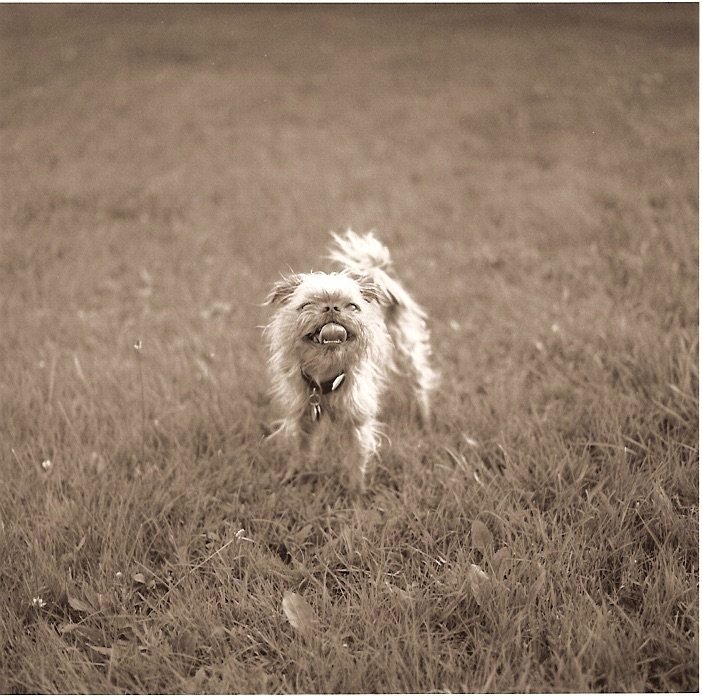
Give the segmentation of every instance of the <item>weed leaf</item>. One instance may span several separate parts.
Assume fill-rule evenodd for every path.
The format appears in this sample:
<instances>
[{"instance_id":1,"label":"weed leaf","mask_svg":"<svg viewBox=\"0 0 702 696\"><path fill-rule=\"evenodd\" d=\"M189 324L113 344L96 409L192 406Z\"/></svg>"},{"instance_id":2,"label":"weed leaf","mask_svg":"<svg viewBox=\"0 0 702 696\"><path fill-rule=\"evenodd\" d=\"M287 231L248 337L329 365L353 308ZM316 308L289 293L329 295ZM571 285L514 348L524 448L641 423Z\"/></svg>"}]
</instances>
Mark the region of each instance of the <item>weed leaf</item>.
<instances>
[{"instance_id":1,"label":"weed leaf","mask_svg":"<svg viewBox=\"0 0 702 696\"><path fill-rule=\"evenodd\" d=\"M501 547L495 554L492 560L492 566L496 578L503 579L505 578L509 571L511 558L511 553L508 547Z\"/></svg>"},{"instance_id":2,"label":"weed leaf","mask_svg":"<svg viewBox=\"0 0 702 696\"><path fill-rule=\"evenodd\" d=\"M545 569L541 565L539 575L529 590L527 600L527 604L531 605L534 603L536 598L541 591L545 583L546 577L546 573Z\"/></svg>"},{"instance_id":3,"label":"weed leaf","mask_svg":"<svg viewBox=\"0 0 702 696\"><path fill-rule=\"evenodd\" d=\"M115 654L115 649L101 646L97 646L87 643L86 645L93 650L98 653L106 656L112 658Z\"/></svg>"},{"instance_id":4,"label":"weed leaf","mask_svg":"<svg viewBox=\"0 0 702 696\"><path fill-rule=\"evenodd\" d=\"M317 618L309 604L298 594L293 592L286 592L283 597L282 606L284 612L290 624L305 637L309 637L313 635L317 626Z\"/></svg>"},{"instance_id":5,"label":"weed leaf","mask_svg":"<svg viewBox=\"0 0 702 696\"><path fill-rule=\"evenodd\" d=\"M477 519L473 521L471 530L472 544L473 548L477 548L485 555L493 550L493 535L484 523Z\"/></svg>"},{"instance_id":6,"label":"weed leaf","mask_svg":"<svg viewBox=\"0 0 702 696\"><path fill-rule=\"evenodd\" d=\"M308 524L303 527L296 533L294 538L298 544L302 543L309 537L313 530L313 526L310 524Z\"/></svg>"}]
</instances>

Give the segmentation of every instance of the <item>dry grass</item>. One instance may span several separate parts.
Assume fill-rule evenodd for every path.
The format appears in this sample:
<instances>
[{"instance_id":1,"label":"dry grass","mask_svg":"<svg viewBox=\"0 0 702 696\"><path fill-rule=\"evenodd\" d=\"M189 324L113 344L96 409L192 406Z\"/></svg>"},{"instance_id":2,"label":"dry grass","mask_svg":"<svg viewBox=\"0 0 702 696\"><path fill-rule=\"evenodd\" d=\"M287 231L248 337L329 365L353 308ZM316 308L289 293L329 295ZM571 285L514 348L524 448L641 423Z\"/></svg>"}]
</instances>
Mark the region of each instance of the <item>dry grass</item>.
<instances>
[{"instance_id":1,"label":"dry grass","mask_svg":"<svg viewBox=\"0 0 702 696\"><path fill-rule=\"evenodd\" d=\"M2 130L0 414L0 692L568 691L698 690L698 481L697 10L695 6L167 7L3 6L0 126ZM374 227L393 250L403 279L430 312L437 360L445 376L432 432L418 433L397 415L370 493L363 499L348 497L330 468L283 483L285 461L274 461L259 445L271 414L258 326L267 319L259 304L280 269L308 270L321 252L329 229ZM306 637L289 624L280 605L285 592L301 595L318 619Z\"/></svg>"}]
</instances>

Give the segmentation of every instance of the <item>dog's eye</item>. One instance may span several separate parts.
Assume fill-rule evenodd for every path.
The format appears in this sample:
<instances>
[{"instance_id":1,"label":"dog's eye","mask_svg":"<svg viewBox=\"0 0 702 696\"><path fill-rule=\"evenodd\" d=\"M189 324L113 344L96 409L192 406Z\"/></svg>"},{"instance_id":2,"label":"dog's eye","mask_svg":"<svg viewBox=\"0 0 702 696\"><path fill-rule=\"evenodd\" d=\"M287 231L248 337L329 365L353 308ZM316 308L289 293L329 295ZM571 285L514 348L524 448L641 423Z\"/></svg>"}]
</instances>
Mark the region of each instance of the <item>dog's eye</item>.
<instances>
[{"instance_id":1,"label":"dog's eye","mask_svg":"<svg viewBox=\"0 0 702 696\"><path fill-rule=\"evenodd\" d=\"M360 311L360 306L357 304L352 302L348 304L347 303L347 308L350 308L354 310L355 311Z\"/></svg>"},{"instance_id":2,"label":"dog's eye","mask_svg":"<svg viewBox=\"0 0 702 696\"><path fill-rule=\"evenodd\" d=\"M298 307L298 311L302 311L303 310L307 307L312 305L314 303L310 302L306 302L304 303Z\"/></svg>"}]
</instances>

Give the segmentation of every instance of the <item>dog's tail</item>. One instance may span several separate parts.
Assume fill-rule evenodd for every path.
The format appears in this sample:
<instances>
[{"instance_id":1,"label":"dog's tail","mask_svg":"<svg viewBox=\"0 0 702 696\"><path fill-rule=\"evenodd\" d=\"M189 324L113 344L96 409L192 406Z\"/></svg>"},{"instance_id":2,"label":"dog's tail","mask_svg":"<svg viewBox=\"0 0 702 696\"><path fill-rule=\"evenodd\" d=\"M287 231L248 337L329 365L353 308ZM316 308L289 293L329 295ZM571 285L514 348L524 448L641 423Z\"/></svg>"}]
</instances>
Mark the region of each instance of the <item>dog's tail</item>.
<instances>
[{"instance_id":1,"label":"dog's tail","mask_svg":"<svg viewBox=\"0 0 702 696\"><path fill-rule=\"evenodd\" d=\"M335 244L330 249L329 258L334 261L351 270L366 273L375 269L388 270L392 264L389 249L379 241L371 231L361 236L349 229L344 236L331 232Z\"/></svg>"},{"instance_id":2,"label":"dog's tail","mask_svg":"<svg viewBox=\"0 0 702 696\"><path fill-rule=\"evenodd\" d=\"M371 232L360 236L349 229L344 236L331 233L335 243L330 249L329 258L353 273L372 279L384 310L384 316L388 330L393 338L396 351L391 367L400 373L408 371L414 375L414 385L422 419L425 423L429 416L429 400L431 392L436 389L440 381L440 376L430 365L431 352L426 313L394 277L390 252Z\"/></svg>"}]
</instances>

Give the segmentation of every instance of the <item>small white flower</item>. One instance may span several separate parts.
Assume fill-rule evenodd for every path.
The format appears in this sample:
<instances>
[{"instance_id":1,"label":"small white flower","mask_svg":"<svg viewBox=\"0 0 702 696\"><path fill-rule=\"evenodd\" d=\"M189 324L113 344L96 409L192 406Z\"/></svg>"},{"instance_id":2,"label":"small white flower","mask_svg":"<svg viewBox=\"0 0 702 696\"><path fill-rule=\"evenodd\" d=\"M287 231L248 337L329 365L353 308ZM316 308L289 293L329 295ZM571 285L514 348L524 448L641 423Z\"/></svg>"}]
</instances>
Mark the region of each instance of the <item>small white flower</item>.
<instances>
[{"instance_id":1,"label":"small white flower","mask_svg":"<svg viewBox=\"0 0 702 696\"><path fill-rule=\"evenodd\" d=\"M253 539L249 538L245 536L245 530L242 528L237 531L235 535L236 538L241 541L246 541L253 542Z\"/></svg>"},{"instance_id":2,"label":"small white flower","mask_svg":"<svg viewBox=\"0 0 702 696\"><path fill-rule=\"evenodd\" d=\"M46 602L40 597L33 597L32 600L32 606L40 609L45 607L46 606Z\"/></svg>"},{"instance_id":3,"label":"small white flower","mask_svg":"<svg viewBox=\"0 0 702 696\"><path fill-rule=\"evenodd\" d=\"M45 459L47 460L42 461L41 466L44 471L48 471L50 470L52 466L52 461L49 459Z\"/></svg>"},{"instance_id":4,"label":"small white flower","mask_svg":"<svg viewBox=\"0 0 702 696\"><path fill-rule=\"evenodd\" d=\"M142 343L141 338L134 343L134 349L137 351L141 351L142 347Z\"/></svg>"}]
</instances>

